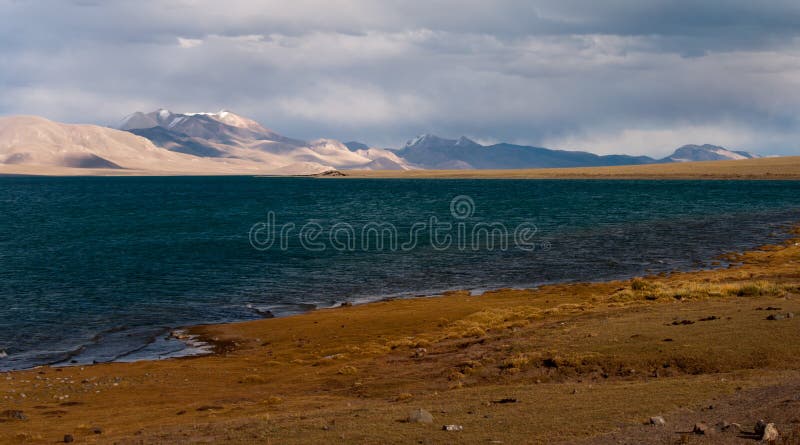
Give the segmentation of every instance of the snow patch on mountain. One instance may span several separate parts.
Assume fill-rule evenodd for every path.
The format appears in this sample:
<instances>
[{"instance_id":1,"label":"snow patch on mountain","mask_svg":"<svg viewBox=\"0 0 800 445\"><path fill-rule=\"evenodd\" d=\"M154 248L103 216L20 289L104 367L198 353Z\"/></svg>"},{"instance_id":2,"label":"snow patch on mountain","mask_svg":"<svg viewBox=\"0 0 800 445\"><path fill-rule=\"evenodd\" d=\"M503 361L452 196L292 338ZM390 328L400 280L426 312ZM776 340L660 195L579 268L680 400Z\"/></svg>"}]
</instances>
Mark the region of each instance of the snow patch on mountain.
<instances>
[{"instance_id":1,"label":"snow patch on mountain","mask_svg":"<svg viewBox=\"0 0 800 445\"><path fill-rule=\"evenodd\" d=\"M673 154L661 160L661 162L692 162L722 160L739 160L756 158L759 156L743 151L732 151L719 146L709 144L699 145L689 144L676 149Z\"/></svg>"}]
</instances>

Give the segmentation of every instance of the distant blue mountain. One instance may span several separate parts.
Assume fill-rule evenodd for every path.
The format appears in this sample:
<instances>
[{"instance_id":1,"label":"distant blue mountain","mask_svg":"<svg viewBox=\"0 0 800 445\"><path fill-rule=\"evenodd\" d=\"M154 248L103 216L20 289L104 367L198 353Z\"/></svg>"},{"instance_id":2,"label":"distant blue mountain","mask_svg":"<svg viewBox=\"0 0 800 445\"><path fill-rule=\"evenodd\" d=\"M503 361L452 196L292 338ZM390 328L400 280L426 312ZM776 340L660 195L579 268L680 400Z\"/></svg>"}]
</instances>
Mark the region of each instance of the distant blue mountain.
<instances>
[{"instance_id":1,"label":"distant blue mountain","mask_svg":"<svg viewBox=\"0 0 800 445\"><path fill-rule=\"evenodd\" d=\"M457 139L448 139L428 134L424 134L408 141L405 146L395 151L399 156L418 168L431 169L502 169L525 168L554 168L635 165L659 163L707 161L714 160L734 160L755 158L759 156L743 151L733 151L714 145L686 145L679 148L671 155L662 159L656 159L646 156L614 155L601 155L580 151L555 150L546 148L502 143L486 146L464 137Z\"/></svg>"},{"instance_id":2,"label":"distant blue mountain","mask_svg":"<svg viewBox=\"0 0 800 445\"><path fill-rule=\"evenodd\" d=\"M626 165L648 164L658 162L654 159L646 156L610 155L606 156L580 151L567 151L502 143L486 146L480 144L465 137L457 139L446 139L431 135L422 135L410 141L402 148L397 150L397 154L413 165L428 169L501 169L524 168L551 168Z\"/></svg>"}]
</instances>

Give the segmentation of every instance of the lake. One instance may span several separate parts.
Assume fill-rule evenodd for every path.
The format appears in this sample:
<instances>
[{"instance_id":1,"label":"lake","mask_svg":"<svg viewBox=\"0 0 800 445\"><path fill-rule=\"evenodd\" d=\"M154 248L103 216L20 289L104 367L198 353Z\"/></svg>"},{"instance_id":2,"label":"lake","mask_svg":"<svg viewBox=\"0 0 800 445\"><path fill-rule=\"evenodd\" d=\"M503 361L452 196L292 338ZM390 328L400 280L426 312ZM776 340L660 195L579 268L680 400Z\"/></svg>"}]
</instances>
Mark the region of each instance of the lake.
<instances>
[{"instance_id":1,"label":"lake","mask_svg":"<svg viewBox=\"0 0 800 445\"><path fill-rule=\"evenodd\" d=\"M454 289L482 290L503 287L528 287L555 282L607 280L668 271L710 267L718 255L785 239L789 227L800 220L800 182L764 181L480 180L430 180L221 177L162 177L56 178L0 177L0 352L0 371L44 364L85 363L173 356L188 353L182 343L165 339L170 329L180 326L288 315L347 301L358 303L393 296L432 295Z\"/></svg>"}]
</instances>

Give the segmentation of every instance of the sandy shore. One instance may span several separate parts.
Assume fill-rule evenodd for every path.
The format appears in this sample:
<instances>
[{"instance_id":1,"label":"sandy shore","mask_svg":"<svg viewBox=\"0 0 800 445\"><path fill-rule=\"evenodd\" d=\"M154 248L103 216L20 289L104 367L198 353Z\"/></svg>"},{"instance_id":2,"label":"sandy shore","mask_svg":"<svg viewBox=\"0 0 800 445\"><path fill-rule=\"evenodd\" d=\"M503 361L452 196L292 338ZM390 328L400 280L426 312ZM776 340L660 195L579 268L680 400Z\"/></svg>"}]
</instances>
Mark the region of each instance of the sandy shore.
<instances>
[{"instance_id":1,"label":"sandy shore","mask_svg":"<svg viewBox=\"0 0 800 445\"><path fill-rule=\"evenodd\" d=\"M318 311L298 316L192 328L188 331L214 344L216 353L205 357L60 368L42 368L0 374L0 443L55 443L68 436L78 443L564 443L630 440L636 443L673 443L697 423L736 422L749 431L760 416L774 422L785 437L800 433L800 340L800 318L787 315L800 313L800 238L784 244L730 257L738 265L722 269L646 277L630 281L546 286L535 290L499 290L472 297L468 292L454 292L439 298L405 299ZM753 443L728 430L701 443ZM432 413L434 423L407 423L409 412L419 408ZM661 427L641 426L651 416L663 416L668 424ZM464 431L442 431L447 424L461 425Z\"/></svg>"}]
</instances>

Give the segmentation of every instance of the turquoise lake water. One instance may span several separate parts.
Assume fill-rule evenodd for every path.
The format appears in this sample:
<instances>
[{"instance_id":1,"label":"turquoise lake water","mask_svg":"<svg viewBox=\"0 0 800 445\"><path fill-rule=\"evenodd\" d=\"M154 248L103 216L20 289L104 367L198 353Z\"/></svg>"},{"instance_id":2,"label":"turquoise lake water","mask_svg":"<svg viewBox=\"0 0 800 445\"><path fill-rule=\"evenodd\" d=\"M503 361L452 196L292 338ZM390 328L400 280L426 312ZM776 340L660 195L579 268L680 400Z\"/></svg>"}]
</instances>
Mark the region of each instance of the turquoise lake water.
<instances>
[{"instance_id":1,"label":"turquoise lake water","mask_svg":"<svg viewBox=\"0 0 800 445\"><path fill-rule=\"evenodd\" d=\"M745 249L786 238L786 228L800 220L800 182L763 181L392 180L225 177L159 178L0 178L0 352L0 371L49 363L63 364L148 358L181 354L182 344L164 339L171 328L188 325L286 315L348 301L361 302L392 296L432 295L445 290L535 286L542 283L613 279L679 269L706 267L721 253Z\"/></svg>"}]
</instances>

